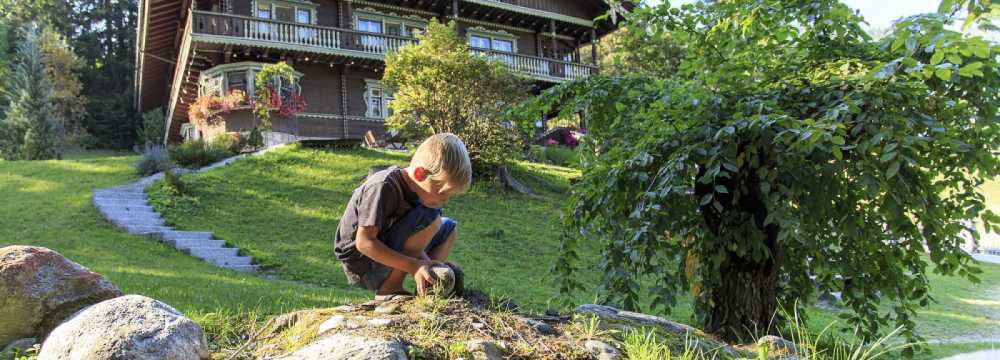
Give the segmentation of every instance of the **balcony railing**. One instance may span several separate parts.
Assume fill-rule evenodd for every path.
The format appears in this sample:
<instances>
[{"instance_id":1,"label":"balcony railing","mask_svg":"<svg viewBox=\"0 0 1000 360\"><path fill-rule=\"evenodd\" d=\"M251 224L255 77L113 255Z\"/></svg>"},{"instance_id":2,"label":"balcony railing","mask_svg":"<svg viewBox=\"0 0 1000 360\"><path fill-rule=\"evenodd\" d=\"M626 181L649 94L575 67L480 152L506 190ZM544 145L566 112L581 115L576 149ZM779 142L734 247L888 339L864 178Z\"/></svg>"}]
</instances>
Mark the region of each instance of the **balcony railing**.
<instances>
[{"instance_id":1,"label":"balcony railing","mask_svg":"<svg viewBox=\"0 0 1000 360\"><path fill-rule=\"evenodd\" d=\"M227 38L238 41L241 45L258 46L274 46L312 51L319 51L384 59L384 55L417 41L412 38L319 26L200 11L193 11L193 33ZM500 61L508 65L514 71L551 81L560 81L590 76L597 70L595 66L539 57L481 49L472 49L475 54Z\"/></svg>"}]
</instances>

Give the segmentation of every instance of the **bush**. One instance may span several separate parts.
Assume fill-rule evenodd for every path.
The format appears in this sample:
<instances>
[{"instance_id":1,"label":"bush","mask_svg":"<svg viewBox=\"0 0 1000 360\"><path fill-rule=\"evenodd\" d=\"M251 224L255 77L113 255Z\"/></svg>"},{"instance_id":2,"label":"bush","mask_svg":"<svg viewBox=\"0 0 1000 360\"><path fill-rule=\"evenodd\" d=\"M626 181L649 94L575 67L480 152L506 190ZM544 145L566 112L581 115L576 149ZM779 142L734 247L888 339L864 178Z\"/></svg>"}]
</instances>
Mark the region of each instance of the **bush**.
<instances>
[{"instance_id":1,"label":"bush","mask_svg":"<svg viewBox=\"0 0 1000 360\"><path fill-rule=\"evenodd\" d=\"M168 169L164 175L164 182L166 185L166 187L170 189L177 194L182 196L188 194L188 188L186 183L181 179L180 174L176 173L173 169Z\"/></svg>"},{"instance_id":2,"label":"bush","mask_svg":"<svg viewBox=\"0 0 1000 360\"><path fill-rule=\"evenodd\" d=\"M579 165L580 161L580 155L579 151L563 146L553 145L547 146L531 145L527 156L527 160L542 163L549 163L560 166L574 167Z\"/></svg>"},{"instance_id":3,"label":"bush","mask_svg":"<svg viewBox=\"0 0 1000 360\"><path fill-rule=\"evenodd\" d=\"M212 148L226 151L233 154L237 154L241 152L247 144L246 138L240 133L220 133L213 137L209 147Z\"/></svg>"},{"instance_id":4,"label":"bush","mask_svg":"<svg viewBox=\"0 0 1000 360\"><path fill-rule=\"evenodd\" d=\"M143 146L147 144L159 144L163 143L163 138L165 134L165 116L162 108L158 108L142 114L142 122L141 127L137 129L137 143L139 146Z\"/></svg>"},{"instance_id":5,"label":"bush","mask_svg":"<svg viewBox=\"0 0 1000 360\"><path fill-rule=\"evenodd\" d=\"M564 146L553 145L544 148L544 153L545 159L555 165L564 166L578 166L580 158L579 152L573 149Z\"/></svg>"},{"instance_id":6,"label":"bush","mask_svg":"<svg viewBox=\"0 0 1000 360\"><path fill-rule=\"evenodd\" d=\"M166 149L163 145L147 143L139 159L134 166L139 174L142 176L146 176L170 169L174 166L169 159Z\"/></svg>"},{"instance_id":7,"label":"bush","mask_svg":"<svg viewBox=\"0 0 1000 360\"><path fill-rule=\"evenodd\" d=\"M168 149L169 157L172 161L182 167L195 168L206 166L235 154L227 150L213 146L206 145L204 141L200 140L195 140L180 145L172 146Z\"/></svg>"}]
</instances>

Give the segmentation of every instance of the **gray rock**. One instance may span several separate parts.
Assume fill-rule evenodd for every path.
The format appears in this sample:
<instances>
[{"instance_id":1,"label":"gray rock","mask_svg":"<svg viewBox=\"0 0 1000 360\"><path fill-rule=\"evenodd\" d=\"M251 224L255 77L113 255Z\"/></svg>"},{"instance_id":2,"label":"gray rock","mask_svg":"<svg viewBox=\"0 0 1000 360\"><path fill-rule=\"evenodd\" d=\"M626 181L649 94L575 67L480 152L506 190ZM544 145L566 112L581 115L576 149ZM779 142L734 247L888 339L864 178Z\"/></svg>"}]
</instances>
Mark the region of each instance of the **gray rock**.
<instances>
[{"instance_id":1,"label":"gray rock","mask_svg":"<svg viewBox=\"0 0 1000 360\"><path fill-rule=\"evenodd\" d=\"M15 359L15 355L23 355L36 344L37 340L34 338L25 338L16 340L8 344L0 353L0 360L11 360Z\"/></svg>"},{"instance_id":2,"label":"gray rock","mask_svg":"<svg viewBox=\"0 0 1000 360\"><path fill-rule=\"evenodd\" d=\"M55 329L43 343L38 359L53 360L71 359L166 360L208 359L209 354L204 333L196 323L168 305L153 299L137 295L129 295L98 303L79 312Z\"/></svg>"},{"instance_id":3,"label":"gray rock","mask_svg":"<svg viewBox=\"0 0 1000 360\"><path fill-rule=\"evenodd\" d=\"M436 284L433 286L432 291L443 297L451 297L454 293L456 282L456 275L450 266L435 266L430 269L437 280Z\"/></svg>"},{"instance_id":4,"label":"gray rock","mask_svg":"<svg viewBox=\"0 0 1000 360\"><path fill-rule=\"evenodd\" d=\"M466 343L467 349L472 356L472 359L477 360L497 360L504 359L505 350L503 344L499 344L495 342L487 340L473 340Z\"/></svg>"},{"instance_id":5,"label":"gray rock","mask_svg":"<svg viewBox=\"0 0 1000 360\"><path fill-rule=\"evenodd\" d=\"M556 330L550 325L542 321L534 319L526 318L521 318L527 325L531 327L537 332L542 335L552 335L556 333Z\"/></svg>"},{"instance_id":6,"label":"gray rock","mask_svg":"<svg viewBox=\"0 0 1000 360\"><path fill-rule=\"evenodd\" d=\"M774 335L767 335L758 339L756 343L758 347L767 347L770 354L798 354L799 350L796 344L790 341Z\"/></svg>"},{"instance_id":7,"label":"gray rock","mask_svg":"<svg viewBox=\"0 0 1000 360\"><path fill-rule=\"evenodd\" d=\"M621 352L616 348L602 341L591 339L593 340L587 340L584 344L584 348L592 354L599 360L615 360L621 358Z\"/></svg>"},{"instance_id":8,"label":"gray rock","mask_svg":"<svg viewBox=\"0 0 1000 360\"><path fill-rule=\"evenodd\" d=\"M378 319L371 319L367 321L368 326L371 327L377 328L378 327L386 327L391 326L396 324L396 321L392 319L376 318Z\"/></svg>"},{"instance_id":9,"label":"gray rock","mask_svg":"<svg viewBox=\"0 0 1000 360\"><path fill-rule=\"evenodd\" d=\"M318 330L318 334L322 334L332 330L343 329L355 329L361 326L346 317L341 315L335 315L330 318L321 324Z\"/></svg>"},{"instance_id":10,"label":"gray rock","mask_svg":"<svg viewBox=\"0 0 1000 360\"><path fill-rule=\"evenodd\" d=\"M377 306L374 310L375 313L385 315L394 314L399 310L403 303L403 301L388 301Z\"/></svg>"},{"instance_id":11,"label":"gray rock","mask_svg":"<svg viewBox=\"0 0 1000 360\"><path fill-rule=\"evenodd\" d=\"M376 339L340 334L322 338L293 353L277 359L290 360L308 360L327 359L350 360L407 360L406 347L398 341Z\"/></svg>"},{"instance_id":12,"label":"gray rock","mask_svg":"<svg viewBox=\"0 0 1000 360\"><path fill-rule=\"evenodd\" d=\"M0 334L0 347L15 340L30 337L42 339L64 320L83 307L123 295L119 289L101 276L49 249L40 247L18 246L0 247L0 295Z\"/></svg>"},{"instance_id":13,"label":"gray rock","mask_svg":"<svg viewBox=\"0 0 1000 360\"><path fill-rule=\"evenodd\" d=\"M361 310L361 308L360 307L355 305L347 304L348 305L343 305L332 308L333 311L346 313L357 312Z\"/></svg>"},{"instance_id":14,"label":"gray rock","mask_svg":"<svg viewBox=\"0 0 1000 360\"><path fill-rule=\"evenodd\" d=\"M687 325L678 323L655 316L629 311L623 311L610 306L590 304L585 304L576 308L576 313L580 314L597 316L599 318L624 323L625 325L640 326L656 326L666 331L679 334L684 334L690 332L695 332L695 329Z\"/></svg>"}]
</instances>

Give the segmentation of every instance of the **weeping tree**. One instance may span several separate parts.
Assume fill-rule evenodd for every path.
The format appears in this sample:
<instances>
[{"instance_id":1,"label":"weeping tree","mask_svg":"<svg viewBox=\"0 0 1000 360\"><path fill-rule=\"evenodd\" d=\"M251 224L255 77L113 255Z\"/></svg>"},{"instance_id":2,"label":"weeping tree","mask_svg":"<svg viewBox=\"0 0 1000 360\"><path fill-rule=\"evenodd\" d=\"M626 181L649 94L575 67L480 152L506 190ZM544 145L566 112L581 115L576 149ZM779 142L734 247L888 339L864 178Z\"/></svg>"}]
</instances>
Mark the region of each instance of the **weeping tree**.
<instances>
[{"instance_id":1,"label":"weeping tree","mask_svg":"<svg viewBox=\"0 0 1000 360\"><path fill-rule=\"evenodd\" d=\"M46 75L40 45L41 40L37 26L30 25L25 28L24 37L17 46L16 61L11 70L10 75L6 78L7 84L3 94L7 101L8 107L5 118L0 120L0 155L7 159L21 159L28 160L51 159L59 156L57 145L57 125L53 118L54 114L52 101L53 93L52 86Z\"/></svg>"},{"instance_id":2,"label":"weeping tree","mask_svg":"<svg viewBox=\"0 0 1000 360\"><path fill-rule=\"evenodd\" d=\"M467 145L476 174L496 174L496 170L518 155L524 143L524 134L520 128L505 120L503 115L508 108L526 98L530 93L528 82L514 74L503 62L503 56L493 60L471 53L469 47L458 35L454 24L444 25L432 19L424 33L418 36L419 44L404 47L387 57L383 83L393 91L394 99L390 105L393 112L387 120L387 125L405 132L414 137L422 138L435 133L450 132L460 136Z\"/></svg>"},{"instance_id":3,"label":"weeping tree","mask_svg":"<svg viewBox=\"0 0 1000 360\"><path fill-rule=\"evenodd\" d=\"M625 40L635 47L660 46L642 39L667 37L683 50L676 73L668 78L639 74L617 77L594 77L552 88L518 110L524 116L559 109L566 114L586 111L590 126L582 177L573 191L560 258L555 267L562 293L583 289L573 275L579 266L580 241L598 241L603 244L601 293L605 301L637 309L641 292L648 291L653 307L670 308L684 290L693 293L696 317L708 331L732 342L775 331L781 323L780 310L800 310L815 299L818 287L842 292L846 321L869 340L891 322L903 327L903 335L917 340L912 319L916 309L934 300L928 295L928 270L975 280L980 271L962 248L962 232L978 233L962 224L980 220L991 232L1000 230L997 216L989 211L977 187L998 174L998 50L987 41L946 29L956 2L943 3L941 14L916 15L897 23L891 34L876 42L863 32L859 15L835 0L735 0L670 7L642 7L624 16Z\"/></svg>"}]
</instances>

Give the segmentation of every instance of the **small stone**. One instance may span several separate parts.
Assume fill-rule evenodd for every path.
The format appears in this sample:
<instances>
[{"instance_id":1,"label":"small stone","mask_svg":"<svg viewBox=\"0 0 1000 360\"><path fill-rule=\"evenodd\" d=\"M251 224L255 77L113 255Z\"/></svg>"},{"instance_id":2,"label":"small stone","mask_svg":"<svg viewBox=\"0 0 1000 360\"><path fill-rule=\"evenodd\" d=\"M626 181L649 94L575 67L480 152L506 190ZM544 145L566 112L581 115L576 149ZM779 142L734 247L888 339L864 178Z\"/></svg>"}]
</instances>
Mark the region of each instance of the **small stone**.
<instances>
[{"instance_id":1,"label":"small stone","mask_svg":"<svg viewBox=\"0 0 1000 360\"><path fill-rule=\"evenodd\" d=\"M348 304L347 305L343 305L332 308L333 311L345 313L357 312L361 310L361 308L357 306Z\"/></svg>"},{"instance_id":2,"label":"small stone","mask_svg":"<svg viewBox=\"0 0 1000 360\"><path fill-rule=\"evenodd\" d=\"M386 327L391 326L396 324L395 320L391 319L380 318L376 319L371 319L367 321L368 326L371 327Z\"/></svg>"},{"instance_id":3,"label":"small stone","mask_svg":"<svg viewBox=\"0 0 1000 360\"><path fill-rule=\"evenodd\" d=\"M8 344L0 353L0 359L10 359L14 358L15 352L22 355L25 353L35 345L37 341L35 338L24 338L22 339L16 340Z\"/></svg>"},{"instance_id":4,"label":"small stone","mask_svg":"<svg viewBox=\"0 0 1000 360\"><path fill-rule=\"evenodd\" d=\"M545 311L545 315L547 316L556 317L560 317L560 312L557 310L553 309L549 309Z\"/></svg>"},{"instance_id":5,"label":"small stone","mask_svg":"<svg viewBox=\"0 0 1000 360\"><path fill-rule=\"evenodd\" d=\"M340 329L355 329L359 327L359 325L351 321L344 316L340 315L335 315L330 318L321 324L318 331L318 334L322 334L331 330Z\"/></svg>"},{"instance_id":6,"label":"small stone","mask_svg":"<svg viewBox=\"0 0 1000 360\"><path fill-rule=\"evenodd\" d=\"M403 303L399 301L389 301L391 302L386 302L380 305L374 309L375 313L386 315L396 313Z\"/></svg>"},{"instance_id":7,"label":"small stone","mask_svg":"<svg viewBox=\"0 0 1000 360\"><path fill-rule=\"evenodd\" d=\"M470 325L472 325L472 327L478 330L483 329L485 326L485 324L478 322L474 322Z\"/></svg>"},{"instance_id":8,"label":"small stone","mask_svg":"<svg viewBox=\"0 0 1000 360\"><path fill-rule=\"evenodd\" d=\"M332 336L324 337L291 354L278 358L284 360L340 359L351 360L407 360L406 346L399 341L368 338L364 337L338 334Z\"/></svg>"},{"instance_id":9,"label":"small stone","mask_svg":"<svg viewBox=\"0 0 1000 360\"><path fill-rule=\"evenodd\" d=\"M767 335L760 338L756 343L758 347L767 347L770 353L779 354L798 354L798 347L793 342L774 335Z\"/></svg>"},{"instance_id":10,"label":"small stone","mask_svg":"<svg viewBox=\"0 0 1000 360\"><path fill-rule=\"evenodd\" d=\"M599 360L613 360L621 358L621 352L616 348L602 341L596 340L589 340L584 343L584 348L592 354Z\"/></svg>"},{"instance_id":11,"label":"small stone","mask_svg":"<svg viewBox=\"0 0 1000 360\"><path fill-rule=\"evenodd\" d=\"M556 332L554 328L545 322L533 319L524 319L525 323L530 326L536 331L540 334L545 335L552 335Z\"/></svg>"},{"instance_id":12,"label":"small stone","mask_svg":"<svg viewBox=\"0 0 1000 360\"><path fill-rule=\"evenodd\" d=\"M469 341L466 345L474 360L496 360L503 359L504 349L503 350L505 344L499 344L495 342L487 340L483 340L475 340Z\"/></svg>"}]
</instances>

